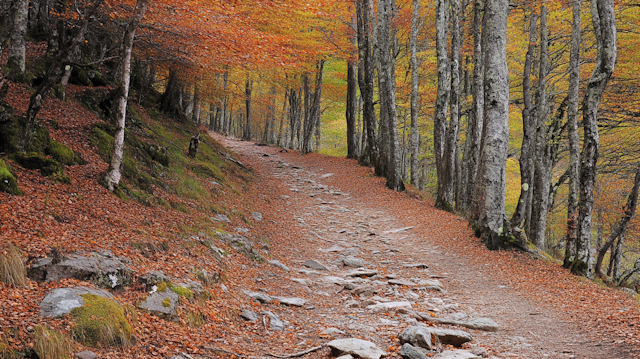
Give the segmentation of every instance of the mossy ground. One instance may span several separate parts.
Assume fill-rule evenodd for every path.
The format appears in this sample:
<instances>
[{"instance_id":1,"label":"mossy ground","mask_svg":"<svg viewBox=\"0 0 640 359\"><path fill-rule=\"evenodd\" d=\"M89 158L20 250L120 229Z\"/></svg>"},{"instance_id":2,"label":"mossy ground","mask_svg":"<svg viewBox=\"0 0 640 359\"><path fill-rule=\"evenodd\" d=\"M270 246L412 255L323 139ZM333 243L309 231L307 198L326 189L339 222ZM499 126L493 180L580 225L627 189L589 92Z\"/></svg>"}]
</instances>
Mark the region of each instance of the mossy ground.
<instances>
[{"instance_id":1,"label":"mossy ground","mask_svg":"<svg viewBox=\"0 0 640 359\"><path fill-rule=\"evenodd\" d=\"M17 177L13 171L13 169L2 160L0 158L0 191L8 193L15 195L22 195L23 193L19 187Z\"/></svg>"},{"instance_id":2,"label":"mossy ground","mask_svg":"<svg viewBox=\"0 0 640 359\"><path fill-rule=\"evenodd\" d=\"M194 294L190 289L176 285L170 282L162 282L156 285L157 289L160 292L166 292L168 288L169 289L181 297L189 300L193 299L194 295Z\"/></svg>"},{"instance_id":3,"label":"mossy ground","mask_svg":"<svg viewBox=\"0 0 640 359\"><path fill-rule=\"evenodd\" d=\"M94 347L101 346L126 345L131 341L132 328L126 319L124 308L116 302L112 300L103 298L90 294L86 294L81 297L83 297L85 305L81 307L75 308L71 311L71 317L75 325L72 329L72 335L74 339L83 344Z\"/></svg>"}]
</instances>

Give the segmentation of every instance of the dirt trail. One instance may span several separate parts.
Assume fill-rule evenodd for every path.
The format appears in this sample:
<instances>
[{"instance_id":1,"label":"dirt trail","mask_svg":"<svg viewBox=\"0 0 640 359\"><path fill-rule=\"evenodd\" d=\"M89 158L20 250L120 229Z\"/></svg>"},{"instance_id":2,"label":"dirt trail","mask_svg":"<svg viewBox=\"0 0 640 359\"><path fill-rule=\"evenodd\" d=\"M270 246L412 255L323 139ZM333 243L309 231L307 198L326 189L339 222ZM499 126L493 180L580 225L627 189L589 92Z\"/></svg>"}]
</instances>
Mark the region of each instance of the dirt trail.
<instances>
[{"instance_id":1,"label":"dirt trail","mask_svg":"<svg viewBox=\"0 0 640 359\"><path fill-rule=\"evenodd\" d=\"M257 278L258 289L270 292L291 289L290 293L301 293L309 302L304 313L298 313L310 326L297 334L301 341L295 347L304 348L317 344L320 339L309 339L313 328L334 327L346 332L342 337L353 335L376 342L384 349L398 344L395 338L403 328L415 321L408 316L391 312L373 313L363 307L374 302L370 297L359 297L337 285L327 282L327 276L342 276L352 268L342 267L343 256L351 254L366 261L367 267L376 269L384 276L417 282L421 280L437 279L443 283L444 292L387 284L375 286L377 300L411 301L416 311L438 310L438 317L487 317L498 323L503 329L495 333L468 330L474 337L473 345L481 345L497 358L632 358L639 354L638 349L596 332L580 318L571 318L565 304L553 305L553 298L561 296L556 287L539 286L535 288L521 285L507 274L508 268L495 258L503 258L531 265L531 272L522 273L527 277L559 272L554 266L511 252L494 253L481 257L476 254L488 252L472 237L465 221L451 214L437 210L429 203L410 194L398 194L385 189L383 180L372 176L369 169L358 167L356 162L314 154L302 156L296 151L280 152L278 148L262 146L214 135L222 143L240 155L243 162L253 168L258 176L257 193L269 203L262 210L273 241L272 256L293 268L285 277L311 280L314 284L308 287L290 280L283 283L283 276L266 271L265 277ZM330 271L307 271L302 262L310 259L317 260L329 267ZM611 299L625 310L634 311L616 292ZM583 282L567 275L566 281L579 291ZM418 263L428 264L428 269L406 267ZM327 354L320 352L310 355L319 357Z\"/></svg>"}]
</instances>

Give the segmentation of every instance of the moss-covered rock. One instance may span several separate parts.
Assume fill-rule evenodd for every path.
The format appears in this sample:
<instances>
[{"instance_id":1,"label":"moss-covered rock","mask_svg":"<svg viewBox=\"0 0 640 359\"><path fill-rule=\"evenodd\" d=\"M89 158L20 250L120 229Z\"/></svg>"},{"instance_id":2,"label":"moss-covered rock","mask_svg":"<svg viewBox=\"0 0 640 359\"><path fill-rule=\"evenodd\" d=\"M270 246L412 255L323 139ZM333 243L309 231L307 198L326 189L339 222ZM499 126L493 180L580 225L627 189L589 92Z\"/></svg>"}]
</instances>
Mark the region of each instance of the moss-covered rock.
<instances>
[{"instance_id":1,"label":"moss-covered rock","mask_svg":"<svg viewBox=\"0 0 640 359\"><path fill-rule=\"evenodd\" d=\"M46 154L50 155L53 159L61 163L67 165L83 164L87 163L76 153L72 149L66 145L56 141L51 141L49 145L46 149Z\"/></svg>"},{"instance_id":2,"label":"moss-covered rock","mask_svg":"<svg viewBox=\"0 0 640 359\"><path fill-rule=\"evenodd\" d=\"M115 131L112 127L105 123L98 123L93 127L89 136L90 143L98 149L98 153L105 162L109 162L113 149L113 144Z\"/></svg>"},{"instance_id":3,"label":"moss-covered rock","mask_svg":"<svg viewBox=\"0 0 640 359\"><path fill-rule=\"evenodd\" d=\"M25 146L22 142L25 136L27 129L26 121L21 117L13 115L13 109L8 104L4 103L0 105L0 152L15 153ZM49 131L43 126L37 125L31 143L26 146L26 151L29 152L43 153L50 143Z\"/></svg>"},{"instance_id":4,"label":"moss-covered rock","mask_svg":"<svg viewBox=\"0 0 640 359\"><path fill-rule=\"evenodd\" d=\"M98 346L127 345L131 340L132 329L126 318L124 308L114 300L104 298L91 294L84 294L82 297L85 303L82 307L75 308L71 310L71 317L75 325L72 330L72 335L74 339L85 345L96 347Z\"/></svg>"},{"instance_id":5,"label":"moss-covered rock","mask_svg":"<svg viewBox=\"0 0 640 359\"><path fill-rule=\"evenodd\" d=\"M69 84L84 86L92 86L92 82L86 69L82 68L83 67L74 66L71 72L71 75L69 79Z\"/></svg>"},{"instance_id":6,"label":"moss-covered rock","mask_svg":"<svg viewBox=\"0 0 640 359\"><path fill-rule=\"evenodd\" d=\"M51 177L63 183L70 183L69 177L65 175L61 164L54 160L43 156L34 152L28 153L19 153L14 156L15 161L23 167L28 169L39 170L42 175Z\"/></svg>"},{"instance_id":7,"label":"moss-covered rock","mask_svg":"<svg viewBox=\"0 0 640 359\"><path fill-rule=\"evenodd\" d=\"M18 184L17 177L10 166L6 164L3 160L0 160L0 191L8 193L15 195L22 195L23 193L20 189Z\"/></svg>"}]
</instances>

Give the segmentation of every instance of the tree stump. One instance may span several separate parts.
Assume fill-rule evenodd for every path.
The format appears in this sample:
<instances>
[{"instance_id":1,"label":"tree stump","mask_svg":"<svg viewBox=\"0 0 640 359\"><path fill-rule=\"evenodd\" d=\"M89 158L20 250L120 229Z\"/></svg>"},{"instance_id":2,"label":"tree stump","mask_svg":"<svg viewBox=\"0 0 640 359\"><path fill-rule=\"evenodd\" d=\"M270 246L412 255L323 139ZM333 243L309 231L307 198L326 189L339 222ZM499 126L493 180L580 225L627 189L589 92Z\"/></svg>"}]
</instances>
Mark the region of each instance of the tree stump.
<instances>
[{"instance_id":1,"label":"tree stump","mask_svg":"<svg viewBox=\"0 0 640 359\"><path fill-rule=\"evenodd\" d=\"M198 134L191 137L189 148L188 152L191 157L195 158L198 152L198 148L200 139L200 134Z\"/></svg>"}]
</instances>

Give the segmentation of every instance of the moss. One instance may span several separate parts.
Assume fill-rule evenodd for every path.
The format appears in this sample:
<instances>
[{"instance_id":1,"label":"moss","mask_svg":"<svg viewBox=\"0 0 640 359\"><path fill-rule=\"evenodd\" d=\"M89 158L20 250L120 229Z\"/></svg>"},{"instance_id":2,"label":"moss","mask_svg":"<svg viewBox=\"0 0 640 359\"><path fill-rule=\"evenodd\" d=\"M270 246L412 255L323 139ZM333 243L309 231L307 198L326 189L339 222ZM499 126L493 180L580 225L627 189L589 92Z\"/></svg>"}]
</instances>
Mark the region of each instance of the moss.
<instances>
[{"instance_id":1,"label":"moss","mask_svg":"<svg viewBox=\"0 0 640 359\"><path fill-rule=\"evenodd\" d=\"M10 166L0 159L0 192L4 192L9 193L15 195L22 195L23 193L20 189L18 184L17 177Z\"/></svg>"},{"instance_id":2,"label":"moss","mask_svg":"<svg viewBox=\"0 0 640 359\"><path fill-rule=\"evenodd\" d=\"M588 268L587 264L585 262L578 260L574 260L570 267L571 271L571 273L575 274L582 275L586 273Z\"/></svg>"},{"instance_id":3,"label":"moss","mask_svg":"<svg viewBox=\"0 0 640 359\"><path fill-rule=\"evenodd\" d=\"M34 170L38 169L43 176L48 176L64 183L70 183L69 177L64 174L64 171L60 163L52 159L43 156L34 152L28 153L19 153L14 156L15 161L25 168Z\"/></svg>"},{"instance_id":4,"label":"moss","mask_svg":"<svg viewBox=\"0 0 640 359\"><path fill-rule=\"evenodd\" d=\"M0 105L0 152L5 152L10 154L15 153L24 148L23 140L27 131L27 124L23 117L13 116L13 110L8 104L4 103ZM44 153L44 151L49 145L50 140L48 131L44 126L37 125L30 144L26 145L26 152Z\"/></svg>"},{"instance_id":5,"label":"moss","mask_svg":"<svg viewBox=\"0 0 640 359\"><path fill-rule=\"evenodd\" d=\"M198 161L198 162L190 167L193 172L201 177L208 178L214 178L220 181L224 181L225 179L224 175L220 169L216 166L210 163Z\"/></svg>"},{"instance_id":6,"label":"moss","mask_svg":"<svg viewBox=\"0 0 640 359\"><path fill-rule=\"evenodd\" d=\"M149 144L144 147L145 152L155 161L161 164L166 167L169 167L170 161L168 154L167 148L157 145Z\"/></svg>"},{"instance_id":7,"label":"moss","mask_svg":"<svg viewBox=\"0 0 640 359\"><path fill-rule=\"evenodd\" d=\"M114 139L111 127L106 124L99 123L93 127L89 136L90 143L98 149L98 153L105 162L109 162L113 149L113 143Z\"/></svg>"},{"instance_id":8,"label":"moss","mask_svg":"<svg viewBox=\"0 0 640 359\"><path fill-rule=\"evenodd\" d=\"M162 305L167 308L169 308L171 305L171 299L168 297L166 298L162 301Z\"/></svg>"},{"instance_id":9,"label":"moss","mask_svg":"<svg viewBox=\"0 0 640 359\"><path fill-rule=\"evenodd\" d=\"M43 326L36 326L34 329L34 346L33 348L39 358L56 359L66 359L72 357L72 351L71 340L64 335L52 329L47 328Z\"/></svg>"},{"instance_id":10,"label":"moss","mask_svg":"<svg viewBox=\"0 0 640 359\"><path fill-rule=\"evenodd\" d=\"M66 165L85 164L86 162L68 146L59 142L55 141L51 141L49 145L46 150L46 153L51 156L55 160Z\"/></svg>"},{"instance_id":11,"label":"moss","mask_svg":"<svg viewBox=\"0 0 640 359\"><path fill-rule=\"evenodd\" d=\"M126 319L124 308L114 301L90 294L86 294L82 296L86 305L72 309L71 314L72 319L75 325L72 329L73 338L85 345L94 347L100 346L125 345L129 343L131 339L132 330L130 325Z\"/></svg>"},{"instance_id":12,"label":"moss","mask_svg":"<svg viewBox=\"0 0 640 359\"><path fill-rule=\"evenodd\" d=\"M184 287L182 287L175 285L171 285L171 290L179 296L191 300L194 296L193 292L189 289Z\"/></svg>"}]
</instances>

